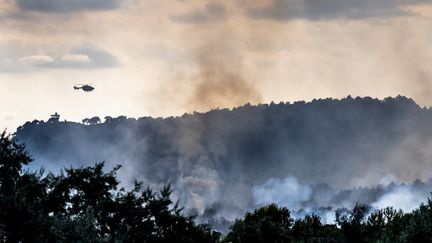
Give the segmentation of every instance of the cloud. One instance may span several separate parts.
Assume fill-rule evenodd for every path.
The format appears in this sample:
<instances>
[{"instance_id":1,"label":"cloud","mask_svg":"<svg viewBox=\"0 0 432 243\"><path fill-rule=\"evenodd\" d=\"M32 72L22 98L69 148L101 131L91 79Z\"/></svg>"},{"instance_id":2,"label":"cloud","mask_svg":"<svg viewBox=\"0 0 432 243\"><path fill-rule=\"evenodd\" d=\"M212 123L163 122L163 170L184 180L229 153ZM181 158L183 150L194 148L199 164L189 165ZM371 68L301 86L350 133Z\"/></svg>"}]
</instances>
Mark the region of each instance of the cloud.
<instances>
[{"instance_id":1,"label":"cloud","mask_svg":"<svg viewBox=\"0 0 432 243\"><path fill-rule=\"evenodd\" d=\"M205 5L203 9L194 10L194 11L178 15L171 17L172 21L184 23L201 24L211 23L219 21L225 19L228 15L226 7L222 3L216 2L212 2Z\"/></svg>"},{"instance_id":2,"label":"cloud","mask_svg":"<svg viewBox=\"0 0 432 243\"><path fill-rule=\"evenodd\" d=\"M87 63L91 61L90 57L88 55L82 54L65 54L61 59L62 61L76 63Z\"/></svg>"},{"instance_id":3,"label":"cloud","mask_svg":"<svg viewBox=\"0 0 432 243\"><path fill-rule=\"evenodd\" d=\"M30 56L26 56L19 59L18 58L18 62L25 63L33 65L41 65L51 63L54 61L52 57L48 55L34 55Z\"/></svg>"},{"instance_id":4,"label":"cloud","mask_svg":"<svg viewBox=\"0 0 432 243\"><path fill-rule=\"evenodd\" d=\"M60 68L77 68L86 69L107 68L114 67L118 65L118 61L112 54L107 51L96 48L86 47L88 48L80 48L73 51L72 53L64 55L52 65L48 65L47 67Z\"/></svg>"},{"instance_id":5,"label":"cloud","mask_svg":"<svg viewBox=\"0 0 432 243\"><path fill-rule=\"evenodd\" d=\"M78 48L70 51L65 54L60 53L56 54L48 50L41 54L34 54L37 48L24 47L22 51L17 50L16 52L10 51L4 51L3 48L7 48L13 46L17 47L18 45L7 44L9 45L0 46L0 54L2 54L0 60L0 73L20 73L32 71L39 69L83 69L81 70L90 69L111 68L119 65L117 60L110 52L94 47Z\"/></svg>"},{"instance_id":6,"label":"cloud","mask_svg":"<svg viewBox=\"0 0 432 243\"><path fill-rule=\"evenodd\" d=\"M90 69L107 68L114 67L118 65L118 61L113 55L106 51L95 48L85 48L74 50L73 52L54 59L53 61L39 64L39 67L47 68L86 69Z\"/></svg>"},{"instance_id":7,"label":"cloud","mask_svg":"<svg viewBox=\"0 0 432 243\"><path fill-rule=\"evenodd\" d=\"M120 4L121 0L16 0L17 6L22 10L34 11L43 12L70 12L90 10L106 10L113 9L117 8Z\"/></svg>"},{"instance_id":8,"label":"cloud","mask_svg":"<svg viewBox=\"0 0 432 243\"><path fill-rule=\"evenodd\" d=\"M269 19L279 21L283 21L295 19L308 19L317 20L336 19L340 18L345 19L361 19L373 17L386 17L410 14L404 10L404 6L420 3L426 4L432 2L429 0L414 0L410 1L406 0L270 0L266 1L258 0L248 5L243 1L241 1L242 5L246 6L246 12L249 17L259 19Z\"/></svg>"}]
</instances>

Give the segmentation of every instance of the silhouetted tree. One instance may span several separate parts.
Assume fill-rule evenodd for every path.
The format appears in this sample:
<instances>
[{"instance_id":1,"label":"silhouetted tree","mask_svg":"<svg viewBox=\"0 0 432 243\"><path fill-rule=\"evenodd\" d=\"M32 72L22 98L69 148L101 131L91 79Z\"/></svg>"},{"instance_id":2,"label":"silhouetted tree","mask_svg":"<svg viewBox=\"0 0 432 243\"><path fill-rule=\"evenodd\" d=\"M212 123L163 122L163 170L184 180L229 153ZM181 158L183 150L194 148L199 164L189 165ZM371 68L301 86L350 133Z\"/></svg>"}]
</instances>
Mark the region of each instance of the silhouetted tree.
<instances>
[{"instance_id":1,"label":"silhouetted tree","mask_svg":"<svg viewBox=\"0 0 432 243\"><path fill-rule=\"evenodd\" d=\"M282 207L280 208L274 204L272 204L256 210L252 213L247 212L244 218L235 222L231 228L231 232L225 237L224 242L249 242L253 243L255 242L259 243L264 242L289 242L292 240L292 236L290 232L290 227L292 226L293 220L290 215L289 209Z\"/></svg>"},{"instance_id":2,"label":"silhouetted tree","mask_svg":"<svg viewBox=\"0 0 432 243\"><path fill-rule=\"evenodd\" d=\"M357 204L352 210L344 209L340 209L336 210L336 221L341 230L345 237L347 242L366 242L364 231L365 231L365 226L363 222L368 211L368 206L361 204Z\"/></svg>"},{"instance_id":3,"label":"silhouetted tree","mask_svg":"<svg viewBox=\"0 0 432 243\"><path fill-rule=\"evenodd\" d=\"M82 123L85 124L89 125L93 125L97 124L101 122L101 119L98 117L97 116L90 118L86 118L82 120Z\"/></svg>"},{"instance_id":4,"label":"silhouetted tree","mask_svg":"<svg viewBox=\"0 0 432 243\"><path fill-rule=\"evenodd\" d=\"M335 225L331 224L323 224L319 216L315 215L307 215L302 219L296 219L292 228L292 233L294 242L340 242L343 240L343 236L339 229Z\"/></svg>"},{"instance_id":5,"label":"silhouetted tree","mask_svg":"<svg viewBox=\"0 0 432 243\"><path fill-rule=\"evenodd\" d=\"M0 136L0 241L13 242L23 241L25 242L42 240L41 234L49 238L49 220L45 217L46 213L43 203L46 197L46 181L41 179L41 173L37 173L23 172L23 167L31 162L31 156L24 150L24 146L17 143L9 136L4 131Z\"/></svg>"},{"instance_id":6,"label":"silhouetted tree","mask_svg":"<svg viewBox=\"0 0 432 243\"><path fill-rule=\"evenodd\" d=\"M90 124L97 124L101 122L101 119L99 117L95 116L95 117L90 118L88 122Z\"/></svg>"},{"instance_id":7,"label":"silhouetted tree","mask_svg":"<svg viewBox=\"0 0 432 243\"><path fill-rule=\"evenodd\" d=\"M404 213L400 210L398 211L390 207L373 211L366 217L369 207L363 204L358 204L352 209L341 208L335 211L337 225L331 224L326 224L322 223L320 217L313 215L307 215L303 218L295 219L294 224L286 213L288 209L278 207L274 205L270 205L256 210L252 213L247 213L243 219L239 219L232 225L231 230L222 242L339 242L432 242L432 201L430 198L426 204L421 204L419 208L410 213Z\"/></svg>"},{"instance_id":8,"label":"silhouetted tree","mask_svg":"<svg viewBox=\"0 0 432 243\"><path fill-rule=\"evenodd\" d=\"M105 116L104 120L106 120L103 122L107 123L111 123L113 120L114 119L110 116Z\"/></svg>"},{"instance_id":9,"label":"silhouetted tree","mask_svg":"<svg viewBox=\"0 0 432 243\"><path fill-rule=\"evenodd\" d=\"M181 208L170 199L172 191L169 185L165 187L158 193L154 193L150 188L143 190L141 183L136 183L134 189L130 191L118 187L119 182L116 178L116 171L121 167L116 167L108 173L104 172L104 163L98 163L91 167L73 168L67 169L58 175L50 174L45 176L43 171L35 173L23 171L22 167L30 163L31 159L22 145L17 144L12 138L3 132L0 136L0 242L7 242L211 242L218 239L219 234L212 232L208 225L196 225L192 217L186 217L181 214Z\"/></svg>"}]
</instances>

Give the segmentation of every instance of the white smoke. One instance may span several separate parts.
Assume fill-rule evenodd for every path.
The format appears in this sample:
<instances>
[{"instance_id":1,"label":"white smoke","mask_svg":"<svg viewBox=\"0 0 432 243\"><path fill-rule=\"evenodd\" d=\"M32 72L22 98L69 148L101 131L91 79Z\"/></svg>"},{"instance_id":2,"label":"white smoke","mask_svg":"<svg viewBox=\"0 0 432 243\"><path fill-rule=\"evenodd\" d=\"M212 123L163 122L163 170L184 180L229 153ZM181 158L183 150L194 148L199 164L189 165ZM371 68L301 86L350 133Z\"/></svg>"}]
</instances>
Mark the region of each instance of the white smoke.
<instances>
[{"instance_id":1,"label":"white smoke","mask_svg":"<svg viewBox=\"0 0 432 243\"><path fill-rule=\"evenodd\" d=\"M187 204L187 209L194 211L194 214L202 215L206 207L207 207L216 201L216 199L220 197L220 186L221 182L218 175L217 171L210 168L203 167L200 161L192 169L188 174L184 174L180 176L178 181L175 186L177 190L183 193L184 195L180 197L183 203Z\"/></svg>"},{"instance_id":2,"label":"white smoke","mask_svg":"<svg viewBox=\"0 0 432 243\"><path fill-rule=\"evenodd\" d=\"M392 207L403 210L405 212L410 212L417 208L419 204L427 200L427 195L416 190L410 186L404 185L402 186L398 186L386 193L381 197L374 203L372 205L373 208L379 209L387 207Z\"/></svg>"},{"instance_id":3,"label":"white smoke","mask_svg":"<svg viewBox=\"0 0 432 243\"><path fill-rule=\"evenodd\" d=\"M394 174L388 173L383 176L382 177L379 181L379 185L387 186L388 185L392 183L397 182L399 181L397 177Z\"/></svg>"},{"instance_id":4,"label":"white smoke","mask_svg":"<svg viewBox=\"0 0 432 243\"><path fill-rule=\"evenodd\" d=\"M310 200L312 195L312 189L307 185L303 185L299 183L296 177L290 176L283 179L275 178L271 178L266 181L262 186L253 186L253 196L255 205L262 205L266 204L275 203L280 206L287 207L291 209L300 209L304 203Z\"/></svg>"},{"instance_id":5,"label":"white smoke","mask_svg":"<svg viewBox=\"0 0 432 243\"><path fill-rule=\"evenodd\" d=\"M399 180L392 174L387 174L382 178L380 186L368 188L355 188L351 190L342 191L334 190L325 190L320 193L329 194L325 197L315 197L315 195L321 191L310 185L300 183L296 177L290 176L283 179L277 178L272 178L260 185L256 185L252 189L254 204L257 207L273 203L290 209L291 213L294 218L302 218L307 215L314 214L320 216L324 223L334 223L335 219L334 211L338 208L353 208L356 203L364 203L371 206L372 210L390 207L400 209L405 212L410 212L418 208L420 204L426 202L429 195L427 193L430 183L425 184L419 180L409 184L399 183L394 182Z\"/></svg>"}]
</instances>

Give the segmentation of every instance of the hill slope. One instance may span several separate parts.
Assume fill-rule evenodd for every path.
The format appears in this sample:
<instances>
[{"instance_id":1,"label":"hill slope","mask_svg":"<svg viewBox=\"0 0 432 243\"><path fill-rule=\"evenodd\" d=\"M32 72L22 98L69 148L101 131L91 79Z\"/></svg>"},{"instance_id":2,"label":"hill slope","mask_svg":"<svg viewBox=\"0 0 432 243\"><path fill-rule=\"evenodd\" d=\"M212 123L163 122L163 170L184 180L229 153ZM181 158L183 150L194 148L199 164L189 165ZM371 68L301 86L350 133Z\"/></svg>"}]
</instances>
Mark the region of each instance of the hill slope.
<instances>
[{"instance_id":1,"label":"hill slope","mask_svg":"<svg viewBox=\"0 0 432 243\"><path fill-rule=\"evenodd\" d=\"M37 164L49 168L59 168L66 165L92 164L97 161L106 161L109 165L122 164L121 180L130 182L136 178L152 185L159 185L171 182L177 191L182 192L178 196L187 208L201 215L209 208L223 216L236 215L241 211L265 202L262 198L268 197L275 188L289 188L289 193L275 192L285 197L285 202L295 198L290 204L300 207L313 199L319 203L329 203L328 194L317 194L310 185L323 183L332 190L357 186L369 186L394 180L412 181L418 178L425 180L431 176L432 134L432 110L420 108L413 100L400 96L382 100L368 98L322 99L309 102L297 102L293 104L248 105L232 109L214 110L203 114L197 113L174 118L158 119L147 117L135 119L121 117L107 120L103 123L92 125L67 122L38 122L27 123L17 131L16 138L27 145Z\"/></svg>"}]
</instances>

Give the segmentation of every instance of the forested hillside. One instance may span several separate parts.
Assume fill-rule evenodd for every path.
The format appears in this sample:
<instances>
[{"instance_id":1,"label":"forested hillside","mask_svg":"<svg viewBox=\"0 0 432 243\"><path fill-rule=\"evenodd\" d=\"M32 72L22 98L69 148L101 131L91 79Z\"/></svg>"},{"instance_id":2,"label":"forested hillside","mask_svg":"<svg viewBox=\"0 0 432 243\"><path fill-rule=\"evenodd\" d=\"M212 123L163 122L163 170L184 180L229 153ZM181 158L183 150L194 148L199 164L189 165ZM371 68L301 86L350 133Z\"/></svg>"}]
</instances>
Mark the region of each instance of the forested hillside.
<instances>
[{"instance_id":1,"label":"forested hillside","mask_svg":"<svg viewBox=\"0 0 432 243\"><path fill-rule=\"evenodd\" d=\"M432 110L420 107L411 99L399 96L382 100L370 98L321 99L305 102L253 105L247 105L232 109L218 109L203 113L186 114L180 117L157 118L145 117L136 119L123 117L87 118L81 123L52 121L48 122L38 121L28 122L17 130L16 139L25 144L35 160L34 165L53 170L66 166L91 165L95 162L105 161L108 168L119 164L123 166L118 176L125 185L132 185L135 178L158 188L170 181L175 191L174 196L184 203L186 212L204 217L222 216L231 220L249 210L265 204L271 200L296 210L326 206L354 206L358 199L369 200L365 203L379 203L382 198L393 191L382 187L378 193L372 189L363 190L375 194L341 194L339 190L357 187L374 187L380 184L409 182L419 179L428 184L431 176Z\"/></svg>"}]
</instances>

